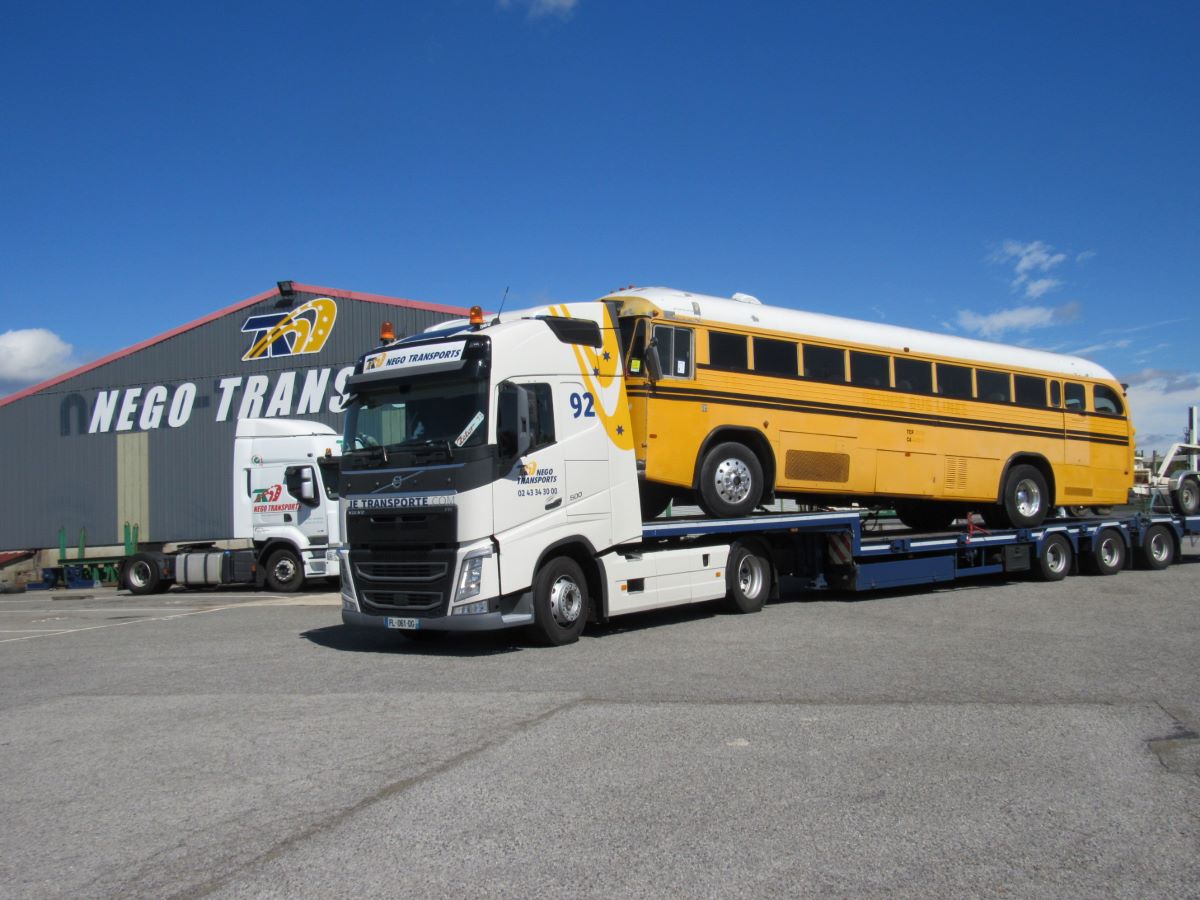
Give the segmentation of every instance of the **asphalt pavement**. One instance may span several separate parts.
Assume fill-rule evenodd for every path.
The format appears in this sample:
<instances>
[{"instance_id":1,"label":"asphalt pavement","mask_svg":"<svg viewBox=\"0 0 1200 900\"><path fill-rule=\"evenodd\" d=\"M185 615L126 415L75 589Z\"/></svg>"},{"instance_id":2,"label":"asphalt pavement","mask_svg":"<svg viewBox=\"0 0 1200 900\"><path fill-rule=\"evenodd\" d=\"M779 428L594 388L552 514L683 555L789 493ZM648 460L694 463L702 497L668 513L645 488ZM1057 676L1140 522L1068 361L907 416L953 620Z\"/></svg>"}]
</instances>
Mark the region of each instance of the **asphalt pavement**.
<instances>
[{"instance_id":1,"label":"asphalt pavement","mask_svg":"<svg viewBox=\"0 0 1200 900\"><path fill-rule=\"evenodd\" d=\"M752 616L727 615L705 605L628 617L563 648L535 648L510 632L415 643L398 636L342 628L335 593L279 595L180 591L145 599L102 590L0 596L0 779L4 795L0 889L4 896L799 896L1196 896L1200 891L1200 558L1192 546L1182 563L1164 572L1124 571L1110 578L1075 576L1060 584L992 580L943 589L787 598Z\"/></svg>"}]
</instances>

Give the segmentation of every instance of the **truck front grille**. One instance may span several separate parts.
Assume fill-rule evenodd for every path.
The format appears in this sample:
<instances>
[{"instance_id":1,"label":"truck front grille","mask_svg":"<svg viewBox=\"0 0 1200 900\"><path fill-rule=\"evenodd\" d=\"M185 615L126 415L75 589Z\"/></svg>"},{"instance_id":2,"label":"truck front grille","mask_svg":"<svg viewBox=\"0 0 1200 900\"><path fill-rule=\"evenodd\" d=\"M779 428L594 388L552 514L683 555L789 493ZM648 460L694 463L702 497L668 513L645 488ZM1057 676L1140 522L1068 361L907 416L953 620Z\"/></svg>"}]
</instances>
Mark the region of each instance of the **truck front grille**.
<instances>
[{"instance_id":1,"label":"truck front grille","mask_svg":"<svg viewBox=\"0 0 1200 900\"><path fill-rule=\"evenodd\" d=\"M373 549L352 549L349 555L355 584L364 613L378 615L394 615L398 613L421 617L441 616L447 613L453 585L456 549L388 550Z\"/></svg>"}]
</instances>

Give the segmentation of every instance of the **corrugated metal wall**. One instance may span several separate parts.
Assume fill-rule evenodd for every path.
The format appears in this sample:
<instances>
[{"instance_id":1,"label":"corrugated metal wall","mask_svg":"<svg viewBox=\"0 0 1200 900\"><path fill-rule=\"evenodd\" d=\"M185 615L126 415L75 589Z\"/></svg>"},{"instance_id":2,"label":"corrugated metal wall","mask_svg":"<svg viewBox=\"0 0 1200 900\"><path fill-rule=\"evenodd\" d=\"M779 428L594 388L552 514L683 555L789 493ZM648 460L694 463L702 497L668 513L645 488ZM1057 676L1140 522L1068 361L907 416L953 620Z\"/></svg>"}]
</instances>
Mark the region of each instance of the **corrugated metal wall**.
<instances>
[{"instance_id":1,"label":"corrugated metal wall","mask_svg":"<svg viewBox=\"0 0 1200 900\"><path fill-rule=\"evenodd\" d=\"M71 547L84 527L89 545L121 543L124 522L138 523L141 539L159 542L227 538L232 528L232 454L238 415L274 414L320 421L340 429L335 383L340 372L376 343L381 321L392 320L399 334L410 334L452 317L454 313L393 305L342 296L299 292L287 303L277 295L205 323L0 407L0 462L7 486L0 511L0 549L57 547L59 528L66 528ZM311 312L275 325L285 332L272 341L269 322L303 309L307 301L330 296L337 310L322 346L311 335L319 325ZM244 358L257 343L263 348L257 357ZM319 412L309 412L321 386Z\"/></svg>"}]
</instances>

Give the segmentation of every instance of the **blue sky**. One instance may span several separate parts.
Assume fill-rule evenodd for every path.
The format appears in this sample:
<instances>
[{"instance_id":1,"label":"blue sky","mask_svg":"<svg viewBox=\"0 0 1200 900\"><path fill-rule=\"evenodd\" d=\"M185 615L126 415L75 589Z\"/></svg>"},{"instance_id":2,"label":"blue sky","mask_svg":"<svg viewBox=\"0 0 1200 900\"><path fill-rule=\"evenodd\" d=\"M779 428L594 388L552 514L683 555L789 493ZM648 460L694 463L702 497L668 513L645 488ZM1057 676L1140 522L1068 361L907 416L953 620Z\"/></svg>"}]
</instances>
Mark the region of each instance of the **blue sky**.
<instances>
[{"instance_id":1,"label":"blue sky","mask_svg":"<svg viewBox=\"0 0 1200 900\"><path fill-rule=\"evenodd\" d=\"M628 283L667 285L706 293L750 292L766 302L1088 355L1128 382L1143 443L1155 444L1183 429L1187 405L1200 403L1197 290L1200 279L1200 7L1193 3L728 3L595 0L409 0L403 3L5 4L0 24L6 76L0 81L0 269L6 298L0 332L0 393L157 334L287 279L452 304L495 306L507 286L511 304L591 298Z\"/></svg>"}]
</instances>

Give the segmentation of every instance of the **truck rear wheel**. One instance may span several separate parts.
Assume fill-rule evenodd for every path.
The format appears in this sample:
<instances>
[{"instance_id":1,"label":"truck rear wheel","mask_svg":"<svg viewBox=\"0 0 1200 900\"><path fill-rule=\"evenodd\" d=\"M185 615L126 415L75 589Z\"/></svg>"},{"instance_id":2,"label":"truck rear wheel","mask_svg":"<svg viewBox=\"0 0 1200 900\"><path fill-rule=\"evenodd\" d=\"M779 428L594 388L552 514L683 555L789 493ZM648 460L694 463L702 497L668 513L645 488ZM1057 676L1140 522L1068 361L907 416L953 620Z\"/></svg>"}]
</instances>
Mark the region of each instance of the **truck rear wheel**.
<instances>
[{"instance_id":1,"label":"truck rear wheel","mask_svg":"<svg viewBox=\"0 0 1200 900\"><path fill-rule=\"evenodd\" d=\"M1195 476L1190 476L1183 479L1178 488L1172 493L1172 499L1177 512L1186 516L1196 515L1200 509L1200 483Z\"/></svg>"},{"instance_id":2,"label":"truck rear wheel","mask_svg":"<svg viewBox=\"0 0 1200 900\"><path fill-rule=\"evenodd\" d=\"M1037 560L1036 574L1041 581L1062 581L1070 571L1073 557L1073 550L1070 542L1063 534L1052 534L1043 541L1042 548Z\"/></svg>"},{"instance_id":3,"label":"truck rear wheel","mask_svg":"<svg viewBox=\"0 0 1200 900\"><path fill-rule=\"evenodd\" d=\"M764 492L762 466L754 452L743 444L731 441L719 444L707 453L701 466L699 489L699 505L710 516L723 518L749 515L759 505Z\"/></svg>"},{"instance_id":4,"label":"truck rear wheel","mask_svg":"<svg viewBox=\"0 0 1200 900\"><path fill-rule=\"evenodd\" d=\"M767 557L754 545L737 543L731 549L726 569L728 593L724 602L727 609L737 613L752 613L761 611L772 586L772 567Z\"/></svg>"},{"instance_id":5,"label":"truck rear wheel","mask_svg":"<svg viewBox=\"0 0 1200 900\"><path fill-rule=\"evenodd\" d=\"M1084 558L1090 573L1098 575L1114 575L1123 568L1126 554L1125 542L1120 532L1112 528L1103 528L1093 538L1091 552Z\"/></svg>"},{"instance_id":6,"label":"truck rear wheel","mask_svg":"<svg viewBox=\"0 0 1200 900\"><path fill-rule=\"evenodd\" d=\"M271 553L267 560L265 571L265 579L268 586L274 591L282 593L290 593L298 591L302 586L305 580L303 565L295 552L287 548L281 548Z\"/></svg>"},{"instance_id":7,"label":"truck rear wheel","mask_svg":"<svg viewBox=\"0 0 1200 900\"><path fill-rule=\"evenodd\" d=\"M569 557L556 557L543 564L533 581L534 635L543 645L556 646L575 642L582 633L587 619L589 602L586 579L579 565Z\"/></svg>"},{"instance_id":8,"label":"truck rear wheel","mask_svg":"<svg viewBox=\"0 0 1200 900\"><path fill-rule=\"evenodd\" d=\"M164 581L161 575L157 560L148 553L136 553L127 562L124 569L124 577L126 585L132 594L142 596L158 593Z\"/></svg>"},{"instance_id":9,"label":"truck rear wheel","mask_svg":"<svg viewBox=\"0 0 1200 900\"><path fill-rule=\"evenodd\" d=\"M1138 560L1144 568L1155 570L1165 569L1175 561L1175 543L1171 531L1165 525L1152 525L1144 534L1141 546L1138 551Z\"/></svg>"}]
</instances>

